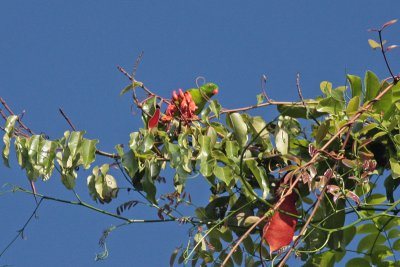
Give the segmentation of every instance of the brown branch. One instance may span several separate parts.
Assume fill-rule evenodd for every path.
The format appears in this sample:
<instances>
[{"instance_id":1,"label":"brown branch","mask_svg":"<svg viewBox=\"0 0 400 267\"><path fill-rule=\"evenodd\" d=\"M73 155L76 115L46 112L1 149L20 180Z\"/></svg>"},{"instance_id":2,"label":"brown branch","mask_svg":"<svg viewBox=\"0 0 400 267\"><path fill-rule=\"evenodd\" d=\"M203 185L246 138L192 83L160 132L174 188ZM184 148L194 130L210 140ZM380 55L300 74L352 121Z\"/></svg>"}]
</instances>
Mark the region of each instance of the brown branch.
<instances>
[{"instance_id":1,"label":"brown branch","mask_svg":"<svg viewBox=\"0 0 400 267\"><path fill-rule=\"evenodd\" d=\"M275 101L271 100L271 101L264 103L258 104L260 105L255 105L239 108L229 109L225 109L221 110L220 114L235 112L245 111L262 107L273 105L284 105L299 106L303 106L303 102L289 102ZM315 102L310 102L306 104L318 104L318 101L313 101Z\"/></svg>"},{"instance_id":2,"label":"brown branch","mask_svg":"<svg viewBox=\"0 0 400 267\"><path fill-rule=\"evenodd\" d=\"M256 227L263 221L266 219L267 219L268 215L266 214L263 216L248 229L240 238L229 252L228 254L221 265L221 267L224 267L228 261L229 259L243 241L251 232Z\"/></svg>"},{"instance_id":3,"label":"brown branch","mask_svg":"<svg viewBox=\"0 0 400 267\"><path fill-rule=\"evenodd\" d=\"M72 122L66 114L60 107L59 110L59 111L64 118L73 130L76 131L76 127L74 126Z\"/></svg>"},{"instance_id":4,"label":"brown branch","mask_svg":"<svg viewBox=\"0 0 400 267\"><path fill-rule=\"evenodd\" d=\"M32 135L34 135L34 132L24 124L19 116L18 116L17 120L20 126L25 130ZM0 101L1 103L5 108L11 115L15 115L15 114L7 104L4 99L0 96Z\"/></svg>"},{"instance_id":5,"label":"brown branch","mask_svg":"<svg viewBox=\"0 0 400 267\"><path fill-rule=\"evenodd\" d=\"M119 159L120 157L120 156L115 154L106 152L96 149L95 153L98 155L99 155L115 159ZM65 112L61 109L63 108L59 108L59 111L64 118L73 130L73 131L77 131L77 129L72 122Z\"/></svg>"},{"instance_id":6,"label":"brown branch","mask_svg":"<svg viewBox=\"0 0 400 267\"><path fill-rule=\"evenodd\" d=\"M147 94L154 96L160 99L164 99L163 97L159 96L148 89L143 83L136 80L123 68L121 66L117 66L118 70L126 76L129 80L133 82L138 86L144 90Z\"/></svg>"}]
</instances>

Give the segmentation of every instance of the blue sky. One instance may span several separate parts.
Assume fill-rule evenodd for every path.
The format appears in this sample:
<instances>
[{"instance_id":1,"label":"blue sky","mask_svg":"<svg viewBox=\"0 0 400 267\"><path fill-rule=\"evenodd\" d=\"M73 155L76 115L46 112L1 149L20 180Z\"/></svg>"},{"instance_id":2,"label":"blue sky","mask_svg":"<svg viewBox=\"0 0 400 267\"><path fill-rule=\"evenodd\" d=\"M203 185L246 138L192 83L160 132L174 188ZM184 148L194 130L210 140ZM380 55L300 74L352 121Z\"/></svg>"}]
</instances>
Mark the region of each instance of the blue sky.
<instances>
[{"instance_id":1,"label":"blue sky","mask_svg":"<svg viewBox=\"0 0 400 267\"><path fill-rule=\"evenodd\" d=\"M327 79L337 86L345 84L345 72L362 76L367 69L373 70L381 78L389 76L379 52L370 50L366 39L376 37L366 30L398 17L399 1L237 1L96 1L13 1L1 1L0 6L0 94L17 113L26 111L24 121L37 132L44 132L52 138L59 138L68 126L58 112L59 106L64 109L78 128L86 130L88 138L100 138L99 148L111 152L115 144L128 142L130 133L142 126L140 118L131 114L131 99L127 96L119 97L120 90L128 84L127 79L115 69L118 64L130 71L138 54L144 49L144 57L135 76L153 90L167 97L173 89L194 87L196 77L202 76L220 86L219 100L224 107L230 108L254 104L256 94L260 93L260 74L268 75L268 90L270 97L276 100L297 100L295 81L297 72L301 73L301 85L306 99L320 94L319 83ZM40 209L38 219L31 222L26 231L27 240L18 240L0 261L0 265L27 266L166 266L173 248L186 242L188 227L172 224L133 225L112 233L108 241L111 256L104 262L93 262L94 254L100 251L97 244L102 231L119 221L81 208L46 202ZM0 198L0 250L4 247L23 224L35 205L31 197L20 194L7 194ZM25 176L13 160L11 169L0 167L0 185L7 182L28 186ZM38 191L73 200L73 195L62 187L58 177L54 176L48 183L38 182ZM385 34L390 43L400 43L400 25L395 25ZM79 194L89 201L86 185L86 174L82 172L76 187ZM154 211L137 209L128 214L136 218L154 218ZM396 72L400 69L399 51L393 50L389 57ZM274 107L254 112L270 120L275 114ZM195 191L197 203L205 203L208 191ZM105 207L114 210L115 203Z\"/></svg>"}]
</instances>

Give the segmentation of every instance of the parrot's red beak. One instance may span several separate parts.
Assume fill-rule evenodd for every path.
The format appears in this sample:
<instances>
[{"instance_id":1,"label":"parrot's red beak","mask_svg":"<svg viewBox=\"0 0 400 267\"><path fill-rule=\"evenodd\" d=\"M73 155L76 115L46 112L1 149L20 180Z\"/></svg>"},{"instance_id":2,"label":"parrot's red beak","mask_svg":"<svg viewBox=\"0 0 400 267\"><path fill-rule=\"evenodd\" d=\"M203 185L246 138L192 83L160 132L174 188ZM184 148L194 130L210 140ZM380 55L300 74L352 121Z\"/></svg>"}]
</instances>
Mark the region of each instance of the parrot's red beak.
<instances>
[{"instance_id":1,"label":"parrot's red beak","mask_svg":"<svg viewBox=\"0 0 400 267\"><path fill-rule=\"evenodd\" d=\"M218 89L214 89L213 91L213 95L219 94L218 93Z\"/></svg>"}]
</instances>

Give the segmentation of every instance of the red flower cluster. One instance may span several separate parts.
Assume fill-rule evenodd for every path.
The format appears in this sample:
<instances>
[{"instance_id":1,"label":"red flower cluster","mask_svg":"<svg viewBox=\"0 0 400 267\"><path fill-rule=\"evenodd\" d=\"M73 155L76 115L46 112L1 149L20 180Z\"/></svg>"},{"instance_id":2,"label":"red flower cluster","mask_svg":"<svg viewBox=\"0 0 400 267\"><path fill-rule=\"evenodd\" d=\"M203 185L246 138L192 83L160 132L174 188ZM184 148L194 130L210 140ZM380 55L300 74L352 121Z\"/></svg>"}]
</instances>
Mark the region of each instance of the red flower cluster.
<instances>
[{"instance_id":1,"label":"red flower cluster","mask_svg":"<svg viewBox=\"0 0 400 267\"><path fill-rule=\"evenodd\" d=\"M162 122L166 123L171 121L175 117L179 117L183 121L189 121L197 118L195 112L198 108L192 98L191 94L188 92L183 92L180 88L178 94L174 89L172 96L171 102L168 106L166 110L165 115L161 118Z\"/></svg>"}]
</instances>

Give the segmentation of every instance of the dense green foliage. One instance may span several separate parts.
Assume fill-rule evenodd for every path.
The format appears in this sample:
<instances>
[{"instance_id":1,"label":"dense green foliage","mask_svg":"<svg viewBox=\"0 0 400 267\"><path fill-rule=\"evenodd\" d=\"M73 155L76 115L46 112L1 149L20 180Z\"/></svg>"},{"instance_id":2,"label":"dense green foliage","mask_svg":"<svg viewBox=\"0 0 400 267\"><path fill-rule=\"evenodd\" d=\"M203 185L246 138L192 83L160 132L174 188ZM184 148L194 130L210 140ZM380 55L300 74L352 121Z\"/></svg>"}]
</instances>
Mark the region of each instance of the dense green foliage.
<instances>
[{"instance_id":1,"label":"dense green foliage","mask_svg":"<svg viewBox=\"0 0 400 267\"><path fill-rule=\"evenodd\" d=\"M41 135L29 134L18 116L10 115L5 122L2 153L5 166L9 166L9 154L13 143L18 163L31 181L46 180L53 176L61 176L61 181L68 190L74 190L79 168L92 169L92 174L87 179L88 191L93 200L103 204L119 200L118 191L123 187L141 194L161 220L193 224L193 233L183 245L172 253L171 262L187 263L191 265L218 266L225 260L225 265L261 266L262 262L284 265L286 255L294 252L305 266L332 266L336 263L343 267L342 259L348 254L351 258L345 266L397 266L400 248L398 205L400 201L395 195L400 179L400 85L396 78L381 80L371 71L367 71L363 78L353 75L347 75L348 85L334 88L330 82L324 81L320 83L321 95L313 99L302 99L298 102L272 102L265 93L258 95L256 106L233 110L224 109L217 100L207 99L208 103L198 115L183 119L177 110L172 120L149 128L147 123L157 109L157 105L171 102L149 91L142 83L135 80L122 93L133 92L135 100L142 112L143 128L131 133L128 147L116 146L115 153L107 153L96 149L97 140L85 139L83 131L66 131L61 138L50 140ZM287 213L298 221L292 245L280 247L275 251L268 251L268 246L262 237L275 212ZM204 207L197 207L194 214L181 215L177 212L182 205L193 205L185 189L186 180L194 178L206 181L210 187L209 204ZM160 206L160 196L157 186L167 168L175 173L167 183L173 183L175 191L168 195L169 204ZM122 204L115 213L96 208L80 200L78 204L126 221L124 225L134 224L136 220L121 216L124 211L137 205L138 201L128 201ZM250 115L247 110L275 105L280 115L271 121L266 121L263 117ZM295 193L297 215L280 208L285 198ZM110 158L110 163L91 167L96 161L96 155ZM145 100L139 102L135 90L142 89L147 93ZM105 232L101 241L104 245L107 235L118 227L112 227ZM116 166L121 169L113 176L110 166ZM31 192L17 186L16 191ZM52 199L37 193L38 198ZM107 256L105 251L98 259Z\"/></svg>"}]
</instances>

